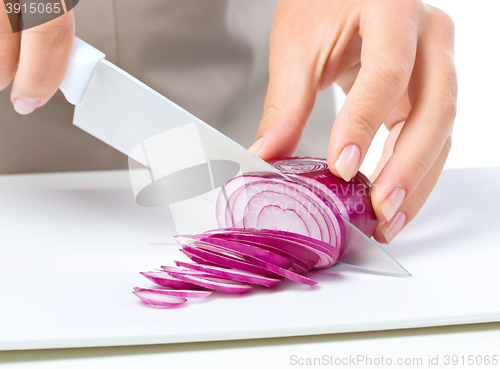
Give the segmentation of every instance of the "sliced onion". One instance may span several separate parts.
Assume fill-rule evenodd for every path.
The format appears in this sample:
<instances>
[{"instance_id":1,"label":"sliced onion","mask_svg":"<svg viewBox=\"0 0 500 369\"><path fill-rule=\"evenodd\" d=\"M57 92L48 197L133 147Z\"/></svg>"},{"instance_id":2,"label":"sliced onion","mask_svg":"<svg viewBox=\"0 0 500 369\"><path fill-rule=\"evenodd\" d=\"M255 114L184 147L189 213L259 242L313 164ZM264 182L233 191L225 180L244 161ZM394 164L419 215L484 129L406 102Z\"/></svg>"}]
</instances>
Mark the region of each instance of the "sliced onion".
<instances>
[{"instance_id":1,"label":"sliced onion","mask_svg":"<svg viewBox=\"0 0 500 369\"><path fill-rule=\"evenodd\" d=\"M221 265L214 262L209 261L200 257L196 255L191 254L188 250L182 249L180 249L180 251L193 261L200 264L207 265L215 266L220 267L225 267Z\"/></svg>"},{"instance_id":2,"label":"sliced onion","mask_svg":"<svg viewBox=\"0 0 500 369\"><path fill-rule=\"evenodd\" d=\"M190 274L202 277L210 277L211 275L210 273L202 272L194 270L187 270L184 268L175 267L171 266L161 266L162 270L161 272L168 274L170 272L175 273L179 273Z\"/></svg>"},{"instance_id":3,"label":"sliced onion","mask_svg":"<svg viewBox=\"0 0 500 369\"><path fill-rule=\"evenodd\" d=\"M233 293L237 294L242 293L249 291L252 287L251 285L237 282L228 279L212 277L200 277L190 274L175 273L169 272L170 273L177 278L182 280L208 289L229 293Z\"/></svg>"},{"instance_id":4,"label":"sliced onion","mask_svg":"<svg viewBox=\"0 0 500 369\"><path fill-rule=\"evenodd\" d=\"M198 247L184 246L184 249L195 255L199 256L210 261L213 261L226 267L231 268L237 269L241 270L272 278L276 278L278 276L274 273L260 266L255 265L246 261L239 260L228 255L221 254L216 252L207 250L206 245L197 241L196 246ZM206 247L203 249L199 248L200 244L201 245Z\"/></svg>"},{"instance_id":5,"label":"sliced onion","mask_svg":"<svg viewBox=\"0 0 500 369\"><path fill-rule=\"evenodd\" d=\"M233 229L223 229L206 232L213 238L221 238L234 240L271 251L289 259L292 261L296 271L299 270L305 273L313 268L317 264L320 259L316 253L301 245L294 241L281 239L270 236L262 236L253 231L258 231L256 230L231 228Z\"/></svg>"},{"instance_id":6,"label":"sliced onion","mask_svg":"<svg viewBox=\"0 0 500 369\"><path fill-rule=\"evenodd\" d=\"M235 269L229 269L197 264L175 261L176 264L185 268L188 268L204 272L212 273L214 275L222 277L228 279L242 282L246 283L264 285L262 286L271 287L281 282L281 280L262 276L256 274L243 271Z\"/></svg>"},{"instance_id":7,"label":"sliced onion","mask_svg":"<svg viewBox=\"0 0 500 369\"><path fill-rule=\"evenodd\" d=\"M268 250L243 243L225 240L226 239L214 239L204 234L199 235L188 235L176 236L175 239L178 240L181 245L187 240L198 241L206 241L211 244L230 251L235 251L241 254L243 257L248 256L256 257L262 260L284 268L288 268L292 265L292 261L278 254Z\"/></svg>"},{"instance_id":8,"label":"sliced onion","mask_svg":"<svg viewBox=\"0 0 500 369\"><path fill-rule=\"evenodd\" d=\"M133 291L133 293L145 303L155 307L172 307L177 306L186 302L188 300L184 297L174 296L162 294L146 290L140 290L138 291Z\"/></svg>"},{"instance_id":9,"label":"sliced onion","mask_svg":"<svg viewBox=\"0 0 500 369\"><path fill-rule=\"evenodd\" d=\"M302 235L284 231L280 231L263 229L255 230L255 232L284 240L294 241L313 252L317 254L320 260L318 262L312 269L313 270L327 268L334 265L340 254L338 249L324 242Z\"/></svg>"},{"instance_id":10,"label":"sliced onion","mask_svg":"<svg viewBox=\"0 0 500 369\"><path fill-rule=\"evenodd\" d=\"M349 183L335 177L329 170L326 160L318 158L286 158L270 163L287 176L287 179L275 173L250 173L233 179L224 185L217 200L216 215L220 229L197 235L179 236L175 239L182 245L181 251L194 262L175 261L177 267L163 266L162 271L142 273L145 277L162 286L170 287L176 290L135 288L134 293L145 302L160 307L175 306L185 302L187 297L206 297L210 292L198 290L202 288L231 293L242 293L251 289L253 283L271 287L281 282L283 278L312 286L318 283L304 276L309 271L332 266L345 249L346 233L343 217L369 236L373 234L377 221L371 204L369 180L359 172Z\"/></svg>"},{"instance_id":11,"label":"sliced onion","mask_svg":"<svg viewBox=\"0 0 500 369\"><path fill-rule=\"evenodd\" d=\"M163 272L141 272L142 275L151 281L158 285L175 289L198 289L200 286L194 284L183 281L168 274Z\"/></svg>"},{"instance_id":12,"label":"sliced onion","mask_svg":"<svg viewBox=\"0 0 500 369\"><path fill-rule=\"evenodd\" d=\"M173 290L159 289L149 289L137 287L133 287L135 292L150 292L162 295L174 296L188 298L206 298L213 292L209 291L205 291L183 290L179 290L171 289Z\"/></svg>"},{"instance_id":13,"label":"sliced onion","mask_svg":"<svg viewBox=\"0 0 500 369\"><path fill-rule=\"evenodd\" d=\"M222 263L227 263L224 265L237 269L249 271L249 265L253 268L258 267L265 270L299 283L310 285L315 285L317 282L289 270L284 269L261 260L256 258L252 262L252 264L234 259L225 258L221 255L217 255L213 250L209 251L203 250L204 249L210 250L211 246L203 242L196 242L196 247L192 247L190 251L195 254L201 252L207 253L204 257L209 260L212 257L220 258L215 262ZM264 275L261 270L253 273L255 273Z\"/></svg>"}]
</instances>

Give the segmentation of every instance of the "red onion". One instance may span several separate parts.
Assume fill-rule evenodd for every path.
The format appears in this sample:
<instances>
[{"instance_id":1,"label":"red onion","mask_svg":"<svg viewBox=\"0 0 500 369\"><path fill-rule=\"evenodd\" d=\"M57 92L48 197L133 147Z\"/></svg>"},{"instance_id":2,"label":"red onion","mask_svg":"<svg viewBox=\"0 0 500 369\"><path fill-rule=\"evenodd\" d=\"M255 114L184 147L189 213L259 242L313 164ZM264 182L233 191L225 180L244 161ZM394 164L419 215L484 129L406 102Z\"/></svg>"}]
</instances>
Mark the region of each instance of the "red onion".
<instances>
[{"instance_id":1,"label":"red onion","mask_svg":"<svg viewBox=\"0 0 500 369\"><path fill-rule=\"evenodd\" d=\"M213 290L229 293L235 293L237 294L249 291L252 287L250 285L223 278L217 277L206 277L196 276L192 274L188 273L185 274L177 272L176 273L168 272L177 278L187 282L195 284L199 286Z\"/></svg>"},{"instance_id":2,"label":"red onion","mask_svg":"<svg viewBox=\"0 0 500 369\"><path fill-rule=\"evenodd\" d=\"M174 296L188 298L204 298L209 296L213 292L209 291L204 291L182 290L178 290L156 289L147 289L138 287L134 287L134 292L149 292L162 295Z\"/></svg>"},{"instance_id":3,"label":"red onion","mask_svg":"<svg viewBox=\"0 0 500 369\"><path fill-rule=\"evenodd\" d=\"M297 158L287 158L273 161L269 163L292 179L308 187L320 196L324 198L324 203L331 208L335 206L342 215L370 238L373 234L377 223L377 219L372 206L370 194L371 184L369 180L359 171L348 183L341 178L333 175L328 168L326 159L306 157L299 157Z\"/></svg>"},{"instance_id":4,"label":"red onion","mask_svg":"<svg viewBox=\"0 0 500 369\"><path fill-rule=\"evenodd\" d=\"M252 273L242 271L235 269L230 269L215 267L207 265L203 265L174 261L179 266L200 271L207 272L220 277L242 282L246 283L264 285L262 286L271 287L281 282L281 280L262 276Z\"/></svg>"},{"instance_id":5,"label":"red onion","mask_svg":"<svg viewBox=\"0 0 500 369\"><path fill-rule=\"evenodd\" d=\"M285 158L270 163L287 176L288 180L276 174L269 173L244 175L231 180L223 186L216 203L216 217L220 228L203 234L177 236L176 240L181 244L183 253L195 263L176 261L177 267L162 266L164 271L141 273L155 283L179 291L136 288L134 292L142 300L155 306L168 307L185 302L186 298L207 296L207 291L192 291L201 288L231 293L242 293L251 289L253 284L271 287L281 282L282 278L313 286L316 282L304 276L308 271L331 267L343 252L346 242L345 227L341 215L370 237L373 233L377 222L370 200L370 182L360 172L348 183L330 173L325 159L315 158Z\"/></svg>"},{"instance_id":6,"label":"red onion","mask_svg":"<svg viewBox=\"0 0 500 369\"><path fill-rule=\"evenodd\" d=\"M188 300L184 297L174 296L161 294L154 292L146 290L137 290L132 292L147 304L156 307L173 307L184 303Z\"/></svg>"},{"instance_id":7,"label":"red onion","mask_svg":"<svg viewBox=\"0 0 500 369\"><path fill-rule=\"evenodd\" d=\"M156 284L165 287L169 287L175 289L198 289L200 286L190 283L186 282L171 276L166 273L158 272L141 272L141 274Z\"/></svg>"},{"instance_id":8,"label":"red onion","mask_svg":"<svg viewBox=\"0 0 500 369\"><path fill-rule=\"evenodd\" d=\"M292 261L271 251L251 245L238 242L234 242L223 239L219 239L204 235L199 235L187 236L176 236L175 239L185 239L189 240L207 242L213 245L230 251L234 251L241 255L245 260L252 261L254 257L258 258L280 267L288 268L292 265ZM183 242L178 241L182 246Z\"/></svg>"}]
</instances>

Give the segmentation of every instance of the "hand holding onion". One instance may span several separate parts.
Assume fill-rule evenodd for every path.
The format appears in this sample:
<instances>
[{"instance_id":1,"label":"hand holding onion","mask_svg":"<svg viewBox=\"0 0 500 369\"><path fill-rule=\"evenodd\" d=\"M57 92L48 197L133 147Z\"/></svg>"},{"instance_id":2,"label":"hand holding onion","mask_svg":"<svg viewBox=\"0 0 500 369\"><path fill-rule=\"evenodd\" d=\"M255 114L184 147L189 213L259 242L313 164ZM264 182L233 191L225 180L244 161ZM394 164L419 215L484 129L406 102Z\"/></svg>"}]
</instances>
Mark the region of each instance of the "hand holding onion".
<instances>
[{"instance_id":1,"label":"hand holding onion","mask_svg":"<svg viewBox=\"0 0 500 369\"><path fill-rule=\"evenodd\" d=\"M457 84L453 56L454 26L450 17L438 9L424 4L418 0L403 1L397 0L319 0L312 2L281 0L278 5L271 37L270 78L263 116L255 144L249 149L265 160L289 156L293 154L313 107L317 93L337 81L347 94L347 99L333 125L327 158L332 173L349 181L357 172L377 130L384 123L390 132L382 157L373 175L372 204L379 221L373 237L380 242L389 242L420 210L438 180L451 146L451 133L456 110Z\"/></svg>"}]
</instances>

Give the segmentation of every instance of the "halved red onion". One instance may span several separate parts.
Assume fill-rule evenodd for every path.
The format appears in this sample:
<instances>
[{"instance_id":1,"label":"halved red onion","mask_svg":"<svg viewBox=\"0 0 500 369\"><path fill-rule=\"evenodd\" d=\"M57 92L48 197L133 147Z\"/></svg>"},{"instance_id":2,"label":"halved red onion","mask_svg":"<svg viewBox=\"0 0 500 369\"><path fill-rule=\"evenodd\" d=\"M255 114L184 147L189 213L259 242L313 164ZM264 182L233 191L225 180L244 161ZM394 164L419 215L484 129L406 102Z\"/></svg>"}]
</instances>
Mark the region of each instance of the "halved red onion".
<instances>
[{"instance_id":1,"label":"halved red onion","mask_svg":"<svg viewBox=\"0 0 500 369\"><path fill-rule=\"evenodd\" d=\"M297 232L330 242L330 230L319 205L309 195L309 191L291 182L270 178L261 178L260 181L252 181L233 194L231 198L233 202L231 211L236 221L233 226L240 228L259 228L259 224L264 224L264 228L274 228L270 223L266 225L266 215L270 215L267 219L271 221L286 217L278 226L290 228ZM260 212L267 206L276 213L283 213L273 217L273 211L266 211L259 217Z\"/></svg>"},{"instance_id":2,"label":"halved red onion","mask_svg":"<svg viewBox=\"0 0 500 369\"><path fill-rule=\"evenodd\" d=\"M199 271L211 273L214 275L222 277L228 279L242 282L246 283L264 285L262 286L271 287L279 283L283 280L261 276L256 274L235 269L229 269L197 264L175 261L176 264L181 267L193 269Z\"/></svg>"},{"instance_id":3,"label":"halved red onion","mask_svg":"<svg viewBox=\"0 0 500 369\"><path fill-rule=\"evenodd\" d=\"M225 195L218 198L216 211L218 224L222 228L232 227L241 228L262 228L280 230L286 230L301 234L332 244L342 252L345 244L345 228L337 208L334 204L326 204L327 198L303 183L298 183L268 176L263 176L260 180L255 176L245 176L240 181L234 180L230 181L229 191L220 191Z\"/></svg>"},{"instance_id":4,"label":"halved red onion","mask_svg":"<svg viewBox=\"0 0 500 369\"><path fill-rule=\"evenodd\" d=\"M176 296L161 294L155 292L144 290L137 291L132 292L145 303L155 307L172 307L177 306L186 302L188 300L184 297Z\"/></svg>"},{"instance_id":5,"label":"halved red onion","mask_svg":"<svg viewBox=\"0 0 500 369\"><path fill-rule=\"evenodd\" d=\"M165 287L176 289L197 289L200 287L194 284L183 281L163 272L141 272L140 274L156 284Z\"/></svg>"},{"instance_id":6,"label":"halved red onion","mask_svg":"<svg viewBox=\"0 0 500 369\"><path fill-rule=\"evenodd\" d=\"M190 290L160 289L150 289L138 287L134 287L134 291L139 292L150 292L163 295L174 296L188 298L205 298L209 296L213 292L209 291L200 291Z\"/></svg>"}]
</instances>

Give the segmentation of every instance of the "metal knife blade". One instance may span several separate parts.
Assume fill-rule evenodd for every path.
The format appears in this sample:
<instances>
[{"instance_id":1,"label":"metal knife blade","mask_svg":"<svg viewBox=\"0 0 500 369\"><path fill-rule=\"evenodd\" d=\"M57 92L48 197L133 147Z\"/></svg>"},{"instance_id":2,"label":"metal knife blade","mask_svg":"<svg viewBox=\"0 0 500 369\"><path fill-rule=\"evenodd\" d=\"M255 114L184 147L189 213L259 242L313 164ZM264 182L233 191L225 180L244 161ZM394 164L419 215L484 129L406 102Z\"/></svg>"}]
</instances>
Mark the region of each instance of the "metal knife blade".
<instances>
[{"instance_id":1,"label":"metal knife blade","mask_svg":"<svg viewBox=\"0 0 500 369\"><path fill-rule=\"evenodd\" d=\"M148 139L169 130L189 124L195 123L199 134L202 138L203 149L209 160L222 160L230 158L239 163L243 172L271 172L279 174L276 169L199 119L105 59L100 59L91 78L80 103L76 105L73 124L114 148L131 157L142 164L147 165L142 157L134 155L133 149ZM184 144L189 146L189 141Z\"/></svg>"},{"instance_id":2,"label":"metal knife blade","mask_svg":"<svg viewBox=\"0 0 500 369\"><path fill-rule=\"evenodd\" d=\"M354 225L341 216L346 229L346 248L338 260L346 264L372 271L387 274L403 276L410 276L412 275L374 241L369 238Z\"/></svg>"},{"instance_id":3,"label":"metal knife blade","mask_svg":"<svg viewBox=\"0 0 500 369\"><path fill-rule=\"evenodd\" d=\"M77 99L73 124L145 166L151 167L144 150L134 150L148 140L169 131L183 132L195 128L198 140L194 142L182 141L183 150L188 153L199 149L196 145L200 145L213 182L210 164L229 159L239 164L242 173L261 172L271 172L286 178L282 173L241 146L116 66L104 59L99 59L81 99ZM410 275L406 270L375 243L344 218L348 240L345 251L339 261L368 270L398 275ZM79 47L90 47L77 39ZM197 192L189 187L189 191Z\"/></svg>"}]
</instances>

